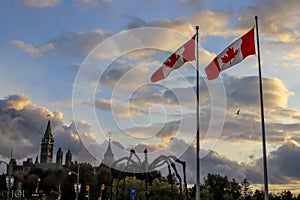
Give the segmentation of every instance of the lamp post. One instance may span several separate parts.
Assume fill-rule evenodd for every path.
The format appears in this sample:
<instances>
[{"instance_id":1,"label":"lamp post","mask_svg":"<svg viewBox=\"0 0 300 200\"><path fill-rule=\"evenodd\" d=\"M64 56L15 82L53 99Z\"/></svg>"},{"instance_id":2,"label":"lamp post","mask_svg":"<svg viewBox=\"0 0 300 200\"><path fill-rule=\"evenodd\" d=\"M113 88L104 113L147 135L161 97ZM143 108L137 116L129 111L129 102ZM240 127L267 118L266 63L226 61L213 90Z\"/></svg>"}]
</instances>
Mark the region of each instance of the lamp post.
<instances>
[{"instance_id":1,"label":"lamp post","mask_svg":"<svg viewBox=\"0 0 300 200\"><path fill-rule=\"evenodd\" d=\"M37 195L39 188L39 182L42 180L38 177L40 176L38 175L37 183L37 187L36 187L35 192Z\"/></svg>"},{"instance_id":2,"label":"lamp post","mask_svg":"<svg viewBox=\"0 0 300 200\"><path fill-rule=\"evenodd\" d=\"M10 193L11 181L11 167L12 167L10 162L9 164L4 161L0 161L0 164L3 163L7 165L7 172L8 176L7 191L7 200L9 200Z\"/></svg>"},{"instance_id":3,"label":"lamp post","mask_svg":"<svg viewBox=\"0 0 300 200\"><path fill-rule=\"evenodd\" d=\"M78 200L78 193L80 192L80 188L79 183L80 185L79 181L80 173L80 166L78 163L77 168L77 173L73 171L69 171L68 173L69 175L73 174L77 176L77 181L75 185L74 183L75 194L76 192L76 199L74 200Z\"/></svg>"}]
</instances>

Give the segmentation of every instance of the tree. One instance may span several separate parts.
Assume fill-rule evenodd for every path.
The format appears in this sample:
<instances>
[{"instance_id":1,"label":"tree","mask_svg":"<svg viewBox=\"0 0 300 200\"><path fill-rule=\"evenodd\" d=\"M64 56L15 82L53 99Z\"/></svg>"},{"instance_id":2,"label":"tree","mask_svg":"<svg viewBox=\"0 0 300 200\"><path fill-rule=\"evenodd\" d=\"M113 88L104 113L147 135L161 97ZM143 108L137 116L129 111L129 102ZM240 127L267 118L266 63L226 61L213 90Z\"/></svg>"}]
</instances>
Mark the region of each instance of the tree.
<instances>
[{"instance_id":1,"label":"tree","mask_svg":"<svg viewBox=\"0 0 300 200\"><path fill-rule=\"evenodd\" d=\"M282 194L282 200L292 200L293 198L293 194L289 191L283 191Z\"/></svg>"},{"instance_id":2,"label":"tree","mask_svg":"<svg viewBox=\"0 0 300 200\"><path fill-rule=\"evenodd\" d=\"M149 178L148 176L150 185L152 185L152 181L155 179L159 179L157 180L162 181L163 177L160 171L156 170L153 171L152 170L149 174Z\"/></svg>"},{"instance_id":3,"label":"tree","mask_svg":"<svg viewBox=\"0 0 300 200\"><path fill-rule=\"evenodd\" d=\"M234 200L234 198L232 194L227 193L223 196L224 200Z\"/></svg>"},{"instance_id":4,"label":"tree","mask_svg":"<svg viewBox=\"0 0 300 200\"><path fill-rule=\"evenodd\" d=\"M213 194L209 193L207 190L203 189L201 190L200 191L200 199L203 200L214 200ZM195 199L195 194L194 197Z\"/></svg>"},{"instance_id":5,"label":"tree","mask_svg":"<svg viewBox=\"0 0 300 200\"><path fill-rule=\"evenodd\" d=\"M173 185L173 187L171 187L171 184L167 182L159 181L159 179L154 179L153 182L153 184L150 188L150 199L154 199L167 200L175 199L179 197L179 189L178 185Z\"/></svg>"},{"instance_id":6,"label":"tree","mask_svg":"<svg viewBox=\"0 0 300 200\"><path fill-rule=\"evenodd\" d=\"M253 200L264 200L264 192L260 190L255 190L255 191L252 197Z\"/></svg>"},{"instance_id":7,"label":"tree","mask_svg":"<svg viewBox=\"0 0 300 200\"><path fill-rule=\"evenodd\" d=\"M209 193L213 194L214 199L220 200L224 200L224 197L223 197L230 189L230 185L227 177L225 175L225 177L218 174L210 174L210 172L205 180L204 178L204 185L206 189L207 189Z\"/></svg>"},{"instance_id":8,"label":"tree","mask_svg":"<svg viewBox=\"0 0 300 200\"><path fill-rule=\"evenodd\" d=\"M38 179L38 175L34 174L30 174L24 181L23 188L25 190L31 195L31 193L34 193L35 189L36 191Z\"/></svg>"},{"instance_id":9,"label":"tree","mask_svg":"<svg viewBox=\"0 0 300 200\"><path fill-rule=\"evenodd\" d=\"M102 191L102 197L107 198L109 198L110 194L111 181L112 177L111 170L110 168L103 168L105 167L101 168L98 175L97 174L97 179L98 185L97 183L98 188L95 190L98 190L100 194L101 185L104 184L105 188L104 187L104 191Z\"/></svg>"},{"instance_id":10,"label":"tree","mask_svg":"<svg viewBox=\"0 0 300 200\"><path fill-rule=\"evenodd\" d=\"M55 190L57 185L57 178L54 173L52 173L50 174L42 180L40 188L42 188L44 192L49 193L53 190Z\"/></svg>"},{"instance_id":11,"label":"tree","mask_svg":"<svg viewBox=\"0 0 300 200\"><path fill-rule=\"evenodd\" d=\"M251 193L249 189L250 189L250 184L245 177L244 179L241 183L241 191L242 195L245 200L251 200Z\"/></svg>"},{"instance_id":12,"label":"tree","mask_svg":"<svg viewBox=\"0 0 300 200\"><path fill-rule=\"evenodd\" d=\"M231 196L232 196L234 200L237 200L241 195L241 187L239 183L234 179L233 180L229 182L229 191L228 191Z\"/></svg>"},{"instance_id":13,"label":"tree","mask_svg":"<svg viewBox=\"0 0 300 200\"><path fill-rule=\"evenodd\" d=\"M117 188L117 184L118 180L114 180L113 189L113 199L121 200L130 198L130 188L131 186L135 186L136 190L136 198L140 200L146 200L145 193L148 192L149 196L149 199L169 200L178 199L179 197L179 186L174 184L172 188L170 183L165 181L161 181L157 178L152 181L152 185L148 185L148 190L149 191L145 191L145 180L141 180L134 177L125 177L125 179L120 180L118 187ZM124 190L123 189L124 186Z\"/></svg>"}]
</instances>

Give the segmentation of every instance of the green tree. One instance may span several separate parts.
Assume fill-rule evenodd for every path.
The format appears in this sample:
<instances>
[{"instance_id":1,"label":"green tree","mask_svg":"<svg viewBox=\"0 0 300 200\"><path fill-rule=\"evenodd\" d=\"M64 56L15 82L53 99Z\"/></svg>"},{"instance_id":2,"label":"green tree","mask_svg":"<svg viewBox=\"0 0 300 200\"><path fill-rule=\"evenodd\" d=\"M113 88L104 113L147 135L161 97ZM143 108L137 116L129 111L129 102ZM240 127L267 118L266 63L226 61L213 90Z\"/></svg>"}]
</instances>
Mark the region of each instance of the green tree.
<instances>
[{"instance_id":1,"label":"green tree","mask_svg":"<svg viewBox=\"0 0 300 200\"><path fill-rule=\"evenodd\" d=\"M269 194L269 199L272 200L281 200L281 195L277 195L272 193Z\"/></svg>"},{"instance_id":2,"label":"green tree","mask_svg":"<svg viewBox=\"0 0 300 200\"><path fill-rule=\"evenodd\" d=\"M23 189L27 191L25 192L30 195L35 191L37 187L38 175L34 174L30 174L24 181L23 185Z\"/></svg>"},{"instance_id":3,"label":"green tree","mask_svg":"<svg viewBox=\"0 0 300 200\"><path fill-rule=\"evenodd\" d=\"M246 178L244 178L244 179L241 183L241 191L243 198L243 199L247 200L251 200L251 197L250 184Z\"/></svg>"},{"instance_id":4,"label":"green tree","mask_svg":"<svg viewBox=\"0 0 300 200\"><path fill-rule=\"evenodd\" d=\"M170 183L161 181L158 180L160 179L155 179L153 180L153 184L150 188L150 194L149 192L150 199L154 199L167 200L175 199L179 197L179 186L177 185L173 185L173 188Z\"/></svg>"},{"instance_id":5,"label":"green tree","mask_svg":"<svg viewBox=\"0 0 300 200\"><path fill-rule=\"evenodd\" d=\"M204 189L203 189L201 190L200 191L200 199L203 200L214 200L213 194L209 193L210 192ZM195 195L194 198L192 199L195 199Z\"/></svg>"},{"instance_id":6,"label":"green tree","mask_svg":"<svg viewBox=\"0 0 300 200\"><path fill-rule=\"evenodd\" d=\"M204 179L204 185L208 192L212 194L213 194L214 199L220 200L224 200L224 198L223 196L227 193L230 188L229 187L230 185L227 177L226 176L222 176L218 174L210 174L210 173L206 176L208 177Z\"/></svg>"},{"instance_id":7,"label":"green tree","mask_svg":"<svg viewBox=\"0 0 300 200\"><path fill-rule=\"evenodd\" d=\"M99 196L100 187L97 184L97 177L94 173L94 170L92 166L88 163L76 163L72 165L71 165L70 169L65 169L61 171L61 178L62 199L66 200L70 200L75 198L74 185L77 181L77 175L71 174L73 175L68 175L68 172L71 171L77 173L78 167L78 165L80 165L79 176L79 183L81 183L81 190L79 194L79 199L86 199L87 192L86 190L86 186L89 185L90 189L89 193L90 197L90 199L97 199Z\"/></svg>"},{"instance_id":8,"label":"green tree","mask_svg":"<svg viewBox=\"0 0 300 200\"><path fill-rule=\"evenodd\" d=\"M255 191L252 197L253 200L264 200L264 192L260 190L255 190Z\"/></svg>"},{"instance_id":9,"label":"green tree","mask_svg":"<svg viewBox=\"0 0 300 200\"><path fill-rule=\"evenodd\" d=\"M136 190L136 198L140 200L145 200L146 198L145 194L146 192L145 184L145 180L141 180L134 177L127 177L124 179L120 180L118 189L117 186L117 180L114 180L113 189L113 199L122 200L129 199L130 197L130 188L131 186L135 186ZM161 181L157 178L152 181L152 185L148 184L148 195L149 199L170 200L179 198L179 186L174 184L172 188L168 182L162 181ZM123 186L124 188L124 196L122 195L123 193Z\"/></svg>"},{"instance_id":10,"label":"green tree","mask_svg":"<svg viewBox=\"0 0 300 200\"><path fill-rule=\"evenodd\" d=\"M224 200L234 200L234 198L232 194L227 193L223 196Z\"/></svg>"},{"instance_id":11,"label":"green tree","mask_svg":"<svg viewBox=\"0 0 300 200\"><path fill-rule=\"evenodd\" d=\"M117 184L118 180L114 180L113 189L113 199L122 200L131 198L130 197L130 188L131 186L135 186L136 188L136 195L137 199L141 200L145 199L145 182L146 181L137 179L134 177L127 177L124 179L120 180L118 187L117 188ZM124 191L124 195L123 192L123 190ZM124 186L124 190L123 189Z\"/></svg>"},{"instance_id":12,"label":"green tree","mask_svg":"<svg viewBox=\"0 0 300 200\"><path fill-rule=\"evenodd\" d=\"M103 191L102 192L102 197L104 198L108 198L110 197L111 181L112 177L111 170L110 168L101 168L97 176L97 180L98 184L97 185L97 189L95 190L98 190L100 196L101 185L104 184L105 187Z\"/></svg>"},{"instance_id":13,"label":"green tree","mask_svg":"<svg viewBox=\"0 0 300 200\"><path fill-rule=\"evenodd\" d=\"M283 191L282 194L282 200L292 200L293 198L293 193L292 195L291 191Z\"/></svg>"},{"instance_id":14,"label":"green tree","mask_svg":"<svg viewBox=\"0 0 300 200\"><path fill-rule=\"evenodd\" d=\"M241 195L241 187L239 183L234 179L233 180L229 182L229 191L228 189L229 194L233 197L234 200L237 200Z\"/></svg>"}]
</instances>

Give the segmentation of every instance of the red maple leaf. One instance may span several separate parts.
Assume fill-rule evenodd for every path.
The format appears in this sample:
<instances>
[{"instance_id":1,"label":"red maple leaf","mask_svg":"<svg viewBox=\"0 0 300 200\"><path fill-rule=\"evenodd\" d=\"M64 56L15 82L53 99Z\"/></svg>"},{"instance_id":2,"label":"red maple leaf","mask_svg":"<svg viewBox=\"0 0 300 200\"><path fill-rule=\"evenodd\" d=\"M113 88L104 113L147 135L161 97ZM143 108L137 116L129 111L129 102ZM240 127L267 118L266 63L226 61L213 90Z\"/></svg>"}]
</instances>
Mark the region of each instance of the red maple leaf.
<instances>
[{"instance_id":1,"label":"red maple leaf","mask_svg":"<svg viewBox=\"0 0 300 200\"><path fill-rule=\"evenodd\" d=\"M221 58L221 59L223 63L227 63L231 61L235 56L238 52L240 50L238 49L234 51L234 48L228 48L228 50L226 52L227 55L225 55L222 57Z\"/></svg>"},{"instance_id":2,"label":"red maple leaf","mask_svg":"<svg viewBox=\"0 0 300 200\"><path fill-rule=\"evenodd\" d=\"M168 58L169 59L165 61L164 64L169 67L172 68L180 56L181 55L177 55L176 53L174 53Z\"/></svg>"}]
</instances>

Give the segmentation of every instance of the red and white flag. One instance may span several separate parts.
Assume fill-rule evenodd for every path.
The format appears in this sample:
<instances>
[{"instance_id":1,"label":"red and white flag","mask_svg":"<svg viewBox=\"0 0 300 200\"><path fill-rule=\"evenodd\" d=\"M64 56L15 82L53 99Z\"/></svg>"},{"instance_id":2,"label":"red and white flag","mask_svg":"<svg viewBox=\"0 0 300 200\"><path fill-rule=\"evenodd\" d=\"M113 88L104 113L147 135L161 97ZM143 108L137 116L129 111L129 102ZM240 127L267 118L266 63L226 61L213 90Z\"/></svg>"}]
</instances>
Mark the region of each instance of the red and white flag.
<instances>
[{"instance_id":1,"label":"red and white flag","mask_svg":"<svg viewBox=\"0 0 300 200\"><path fill-rule=\"evenodd\" d=\"M156 82L165 78L170 74L170 72L182 66L186 62L195 60L195 39L196 35L193 36L193 37L182 46L179 49L166 59L162 66L151 76L151 80L152 82Z\"/></svg>"},{"instance_id":2,"label":"red and white flag","mask_svg":"<svg viewBox=\"0 0 300 200\"><path fill-rule=\"evenodd\" d=\"M224 70L229 68L245 59L247 56L255 54L254 33L254 26L253 28L241 37L235 41L218 55L205 69L205 70L208 80L210 80L214 79L218 77L220 72Z\"/></svg>"}]
</instances>

